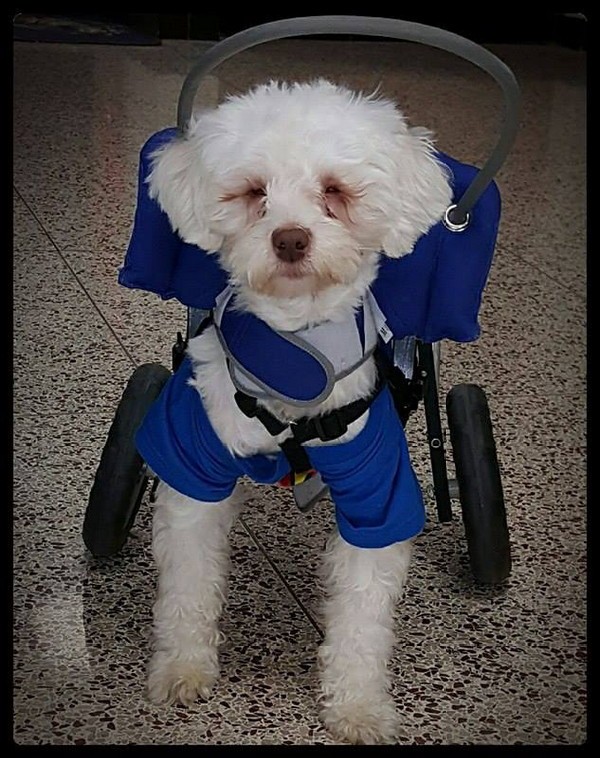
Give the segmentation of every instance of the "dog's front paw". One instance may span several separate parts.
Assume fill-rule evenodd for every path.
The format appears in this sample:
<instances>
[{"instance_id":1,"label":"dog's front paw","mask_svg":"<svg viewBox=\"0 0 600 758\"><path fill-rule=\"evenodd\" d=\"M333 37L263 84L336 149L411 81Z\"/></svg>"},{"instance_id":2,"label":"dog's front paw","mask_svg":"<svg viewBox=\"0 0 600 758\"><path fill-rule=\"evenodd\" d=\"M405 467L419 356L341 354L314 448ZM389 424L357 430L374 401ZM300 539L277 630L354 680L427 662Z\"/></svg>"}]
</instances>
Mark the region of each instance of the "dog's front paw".
<instances>
[{"instance_id":1,"label":"dog's front paw","mask_svg":"<svg viewBox=\"0 0 600 758\"><path fill-rule=\"evenodd\" d=\"M208 699L219 675L218 664L205 658L197 658L184 660L171 657L161 652L156 652L150 662L147 686L148 696L151 701L156 704L171 704L175 702L179 702L187 706L191 705L199 698Z\"/></svg>"},{"instance_id":2,"label":"dog's front paw","mask_svg":"<svg viewBox=\"0 0 600 758\"><path fill-rule=\"evenodd\" d=\"M337 702L333 701L323 707L321 717L324 724L332 736L337 739L349 742L353 744L390 744L394 742L398 727L398 715L391 697L387 696L385 698L363 699L348 699Z\"/></svg>"}]
</instances>

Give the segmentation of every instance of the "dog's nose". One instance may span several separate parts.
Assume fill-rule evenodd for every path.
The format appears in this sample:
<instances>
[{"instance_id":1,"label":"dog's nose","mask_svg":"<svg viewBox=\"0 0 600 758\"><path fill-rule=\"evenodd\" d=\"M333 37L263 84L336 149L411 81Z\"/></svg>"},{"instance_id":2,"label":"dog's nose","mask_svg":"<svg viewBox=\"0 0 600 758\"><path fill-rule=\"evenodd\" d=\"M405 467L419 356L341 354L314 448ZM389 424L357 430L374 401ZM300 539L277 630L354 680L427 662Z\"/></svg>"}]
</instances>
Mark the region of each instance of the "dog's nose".
<instances>
[{"instance_id":1,"label":"dog's nose","mask_svg":"<svg viewBox=\"0 0 600 758\"><path fill-rule=\"evenodd\" d=\"M309 235L303 228L298 227L276 229L272 234L272 243L277 257L284 261L292 263L302 259L306 255L309 244Z\"/></svg>"}]
</instances>

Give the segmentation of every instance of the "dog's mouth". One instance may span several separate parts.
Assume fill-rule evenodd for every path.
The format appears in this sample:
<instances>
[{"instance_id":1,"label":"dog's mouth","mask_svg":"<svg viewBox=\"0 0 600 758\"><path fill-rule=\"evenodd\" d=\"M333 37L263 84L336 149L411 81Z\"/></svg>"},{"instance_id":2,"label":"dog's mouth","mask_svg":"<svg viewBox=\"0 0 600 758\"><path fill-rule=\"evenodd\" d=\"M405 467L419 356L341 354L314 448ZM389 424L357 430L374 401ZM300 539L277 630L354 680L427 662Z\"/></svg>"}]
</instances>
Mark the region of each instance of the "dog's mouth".
<instances>
[{"instance_id":1,"label":"dog's mouth","mask_svg":"<svg viewBox=\"0 0 600 758\"><path fill-rule=\"evenodd\" d=\"M278 261L275 275L281 277L289 279L301 279L314 273L313 269L305 259L301 261L291 262Z\"/></svg>"},{"instance_id":2,"label":"dog's mouth","mask_svg":"<svg viewBox=\"0 0 600 758\"><path fill-rule=\"evenodd\" d=\"M347 283L342 278L329 269L317 270L307 259L299 263L280 264L266 288L270 290L269 294L281 297L295 297L309 294L315 296L332 286Z\"/></svg>"},{"instance_id":3,"label":"dog's mouth","mask_svg":"<svg viewBox=\"0 0 600 758\"><path fill-rule=\"evenodd\" d=\"M266 275L249 277L249 284L251 289L260 294L276 297L286 298L309 294L315 294L336 283L330 273L323 272L320 275L306 258L301 261L291 262L278 261L275 267Z\"/></svg>"}]
</instances>

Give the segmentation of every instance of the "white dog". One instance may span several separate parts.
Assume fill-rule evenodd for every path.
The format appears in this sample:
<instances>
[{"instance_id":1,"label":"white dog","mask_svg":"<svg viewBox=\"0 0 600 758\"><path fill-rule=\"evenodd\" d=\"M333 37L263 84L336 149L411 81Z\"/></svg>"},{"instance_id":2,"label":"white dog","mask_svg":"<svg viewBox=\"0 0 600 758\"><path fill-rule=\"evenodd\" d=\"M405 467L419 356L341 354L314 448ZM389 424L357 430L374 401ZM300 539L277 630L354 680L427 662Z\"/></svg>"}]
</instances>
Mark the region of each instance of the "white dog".
<instances>
[{"instance_id":1,"label":"white dog","mask_svg":"<svg viewBox=\"0 0 600 758\"><path fill-rule=\"evenodd\" d=\"M286 333L353 319L377 273L381 255L396 257L410 253L417 239L439 221L452 200L445 168L437 161L428 130L409 127L393 102L375 95L366 96L321 80L308 84L268 83L193 118L186 133L160 149L154 157L149 189L182 239L216 255L227 273L238 311L251 313L274 330ZM405 583L414 535L374 547L357 546L336 531L327 544L323 566L325 639L319 651L322 719L335 738L356 743L390 742L394 738L397 720L387 669L394 643L394 608ZM154 702L187 702L208 697L218 678L219 618L226 596L229 556L228 533L245 500L239 486L229 496L204 502L175 491L149 461L160 479L154 515L153 548L159 571L158 595L154 608L154 651L149 670L149 695ZM291 426L278 434L271 434L259 419L243 414L234 398L236 388L222 343L213 324L189 343L193 388L225 450L238 458L279 453L279 443L292 435ZM372 354L353 369L337 377L327 397L312 405L285 402L278 396L260 398L259 405L284 424L294 419L321 416L374 393L378 370ZM371 409L352 421L338 439L306 443L309 452L349 442L365 430Z\"/></svg>"}]
</instances>

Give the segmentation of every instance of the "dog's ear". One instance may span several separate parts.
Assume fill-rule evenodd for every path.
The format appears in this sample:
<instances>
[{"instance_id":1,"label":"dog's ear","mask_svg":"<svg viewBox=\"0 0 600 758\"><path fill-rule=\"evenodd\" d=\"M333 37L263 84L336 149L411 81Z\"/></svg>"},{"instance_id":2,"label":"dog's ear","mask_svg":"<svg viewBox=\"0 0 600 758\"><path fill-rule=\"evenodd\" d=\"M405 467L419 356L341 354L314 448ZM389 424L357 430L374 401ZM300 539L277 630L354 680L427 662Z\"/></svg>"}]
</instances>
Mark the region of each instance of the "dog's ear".
<instances>
[{"instance_id":1,"label":"dog's ear","mask_svg":"<svg viewBox=\"0 0 600 758\"><path fill-rule=\"evenodd\" d=\"M156 199L162 209L167 215L173 228L185 242L196 245L207 251L217 251L223 242L223 237L210 229L208 222L212 200L207 183L207 172L203 167L201 158L193 139L184 136L176 138L159 149L152 155L152 170L148 178L149 192L150 196Z\"/></svg>"},{"instance_id":2,"label":"dog's ear","mask_svg":"<svg viewBox=\"0 0 600 758\"><path fill-rule=\"evenodd\" d=\"M389 220L389 226L384 230L382 240L383 252L390 257L398 257L411 252L417 240L439 221L451 202L452 193L448 168L437 160L429 130L420 127L404 128L396 138L387 158L394 164L390 172L389 163L384 184L386 216Z\"/></svg>"}]
</instances>

